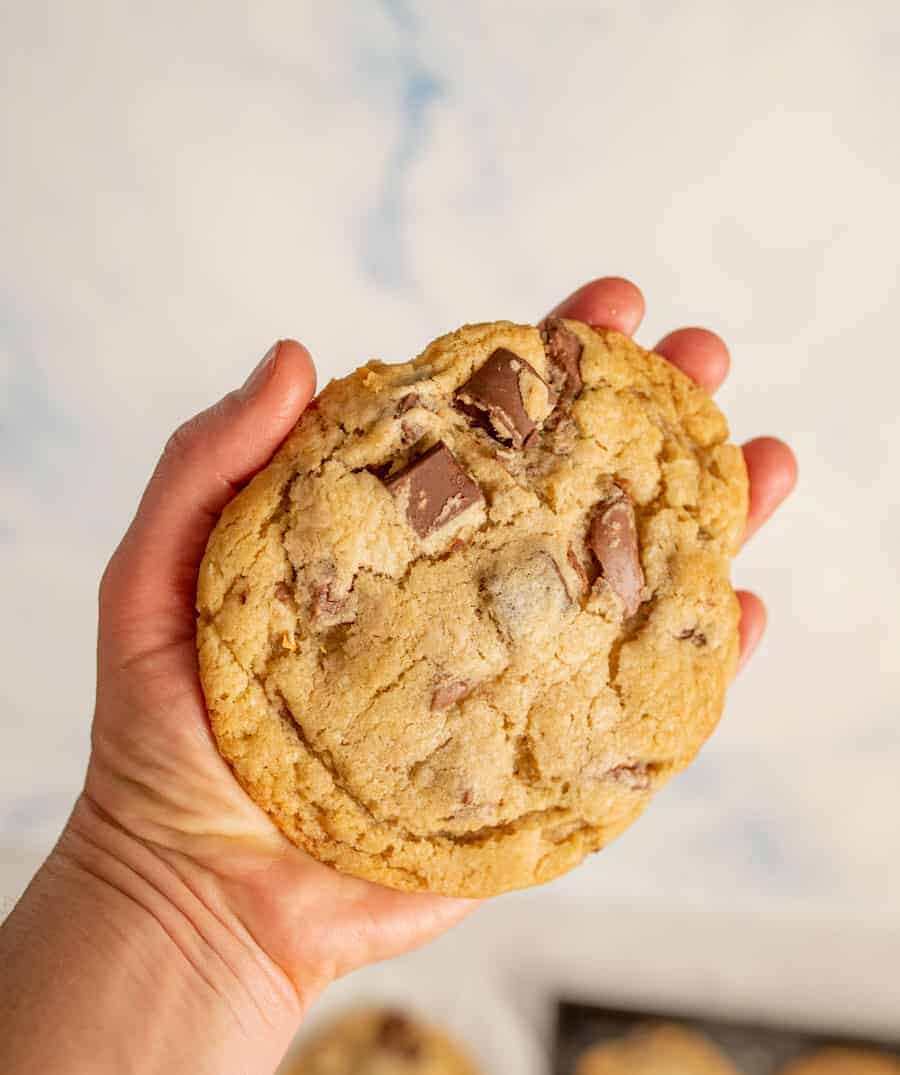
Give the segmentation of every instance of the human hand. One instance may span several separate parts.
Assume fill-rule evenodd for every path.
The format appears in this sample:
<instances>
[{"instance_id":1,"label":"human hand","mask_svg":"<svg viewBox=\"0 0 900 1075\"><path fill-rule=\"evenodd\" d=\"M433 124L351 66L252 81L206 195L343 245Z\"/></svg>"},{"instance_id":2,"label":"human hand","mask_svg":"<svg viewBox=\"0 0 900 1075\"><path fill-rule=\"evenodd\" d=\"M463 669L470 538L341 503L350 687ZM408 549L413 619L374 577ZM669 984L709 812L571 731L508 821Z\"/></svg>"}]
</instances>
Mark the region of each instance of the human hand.
<instances>
[{"instance_id":1,"label":"human hand","mask_svg":"<svg viewBox=\"0 0 900 1075\"><path fill-rule=\"evenodd\" d=\"M81 839L129 862L136 874L149 869L166 884L166 898L183 902L192 915L213 916L218 943L248 952L271 990L296 993L301 1007L329 982L357 966L401 953L448 928L471 910L474 902L398 892L334 872L291 845L244 793L217 752L208 724L197 672L194 603L197 569L216 516L240 486L267 462L302 413L314 392L314 372L308 353L297 343L283 340L243 387L185 425L173 436L149 484L133 523L111 561L101 587L97 701L92 754L85 791L70 825L72 848ZM791 451L778 440L762 437L744 446L751 486L748 536L764 522L793 486L797 472ZM629 282L609 277L586 285L553 312L633 335L641 320L644 298ZM723 381L730 361L723 341L703 329L683 329L666 336L655 349L711 392ZM764 605L754 594L740 593L742 659L757 645L765 624Z\"/></svg>"}]
</instances>

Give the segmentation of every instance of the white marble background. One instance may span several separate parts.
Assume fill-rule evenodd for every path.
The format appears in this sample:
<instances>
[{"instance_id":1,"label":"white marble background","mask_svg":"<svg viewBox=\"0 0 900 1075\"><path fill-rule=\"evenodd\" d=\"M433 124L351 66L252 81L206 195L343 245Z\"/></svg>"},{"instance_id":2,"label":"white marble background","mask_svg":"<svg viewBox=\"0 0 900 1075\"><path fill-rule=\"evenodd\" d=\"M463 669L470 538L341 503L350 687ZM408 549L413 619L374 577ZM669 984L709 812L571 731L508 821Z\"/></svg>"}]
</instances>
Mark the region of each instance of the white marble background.
<instances>
[{"instance_id":1,"label":"white marble background","mask_svg":"<svg viewBox=\"0 0 900 1075\"><path fill-rule=\"evenodd\" d=\"M900 15L894 2L721 3L443 2L66 3L7 0L0 11L4 80L0 182L0 654L0 846L45 850L60 828L83 774L92 701L95 583L170 429L239 381L277 335L295 334L317 355L324 381L373 355L398 360L464 320L537 317L566 291L595 274L630 274L646 291L645 343L680 323L705 323L727 336L735 370L723 398L738 438L775 430L795 441L803 480L796 499L739 561L737 581L767 594L772 628L755 664L734 688L724 723L698 762L666 791L628 837L558 884L511 899L516 907L758 912L900 926L900 585L898 270Z\"/></svg>"}]
</instances>

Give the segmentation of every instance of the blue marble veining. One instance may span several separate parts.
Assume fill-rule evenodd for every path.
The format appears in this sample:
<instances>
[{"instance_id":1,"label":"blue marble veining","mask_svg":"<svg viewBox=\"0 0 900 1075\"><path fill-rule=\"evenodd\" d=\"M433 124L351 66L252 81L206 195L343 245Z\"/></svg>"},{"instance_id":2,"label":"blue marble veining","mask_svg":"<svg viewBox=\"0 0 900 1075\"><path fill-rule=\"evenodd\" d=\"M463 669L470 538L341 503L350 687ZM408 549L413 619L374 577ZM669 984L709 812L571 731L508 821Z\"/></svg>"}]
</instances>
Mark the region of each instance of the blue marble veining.
<instances>
[{"instance_id":1,"label":"blue marble veining","mask_svg":"<svg viewBox=\"0 0 900 1075\"><path fill-rule=\"evenodd\" d=\"M39 837L42 830L49 824L58 824L61 811L67 814L71 807L71 800L65 795L51 793L25 797L15 802L11 807L0 814L0 846L5 845L15 847L21 842L30 843L34 837Z\"/></svg>"},{"instance_id":2,"label":"blue marble veining","mask_svg":"<svg viewBox=\"0 0 900 1075\"><path fill-rule=\"evenodd\" d=\"M9 341L12 358L8 365L0 399L0 467L21 474L25 467L32 478L45 483L52 479L52 472L47 468L48 457L65 453L77 440L77 421L58 405L39 370L34 365L19 334L11 333L5 325L1 331L5 340Z\"/></svg>"},{"instance_id":3,"label":"blue marble veining","mask_svg":"<svg viewBox=\"0 0 900 1075\"><path fill-rule=\"evenodd\" d=\"M378 59L379 64L392 66L390 100L397 114L398 133L382 175L376 184L374 205L365 215L362 227L361 259L366 271L378 285L390 288L411 288L415 284L411 248L413 237L405 203L409 170L427 144L431 108L446 92L445 84L422 61L417 48L418 21L408 6L398 0L384 0L383 6L398 27L401 40Z\"/></svg>"},{"instance_id":4,"label":"blue marble veining","mask_svg":"<svg viewBox=\"0 0 900 1075\"><path fill-rule=\"evenodd\" d=\"M414 30L417 25L417 18L410 4L404 0L381 0L381 5L394 21L405 30L410 31Z\"/></svg>"}]
</instances>

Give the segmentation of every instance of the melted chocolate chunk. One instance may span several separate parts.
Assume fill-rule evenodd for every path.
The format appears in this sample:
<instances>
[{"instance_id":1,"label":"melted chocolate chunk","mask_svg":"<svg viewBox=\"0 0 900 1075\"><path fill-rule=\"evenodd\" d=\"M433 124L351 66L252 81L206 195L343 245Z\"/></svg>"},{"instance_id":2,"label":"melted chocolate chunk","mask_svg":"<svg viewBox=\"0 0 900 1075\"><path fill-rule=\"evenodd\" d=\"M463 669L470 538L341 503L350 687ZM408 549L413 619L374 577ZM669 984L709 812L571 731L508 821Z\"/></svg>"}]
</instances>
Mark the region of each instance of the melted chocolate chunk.
<instances>
[{"instance_id":1,"label":"melted chocolate chunk","mask_svg":"<svg viewBox=\"0 0 900 1075\"><path fill-rule=\"evenodd\" d=\"M498 626L514 643L536 634L544 634L556 630L561 618L571 606L571 598L558 563L548 551L539 549L522 556L513 556L501 560L481 580L480 587Z\"/></svg>"},{"instance_id":2,"label":"melted chocolate chunk","mask_svg":"<svg viewBox=\"0 0 900 1075\"><path fill-rule=\"evenodd\" d=\"M625 786L634 790L645 790L649 788L651 767L644 763L636 763L634 764L625 764L614 767L607 772L606 776Z\"/></svg>"},{"instance_id":3,"label":"melted chocolate chunk","mask_svg":"<svg viewBox=\"0 0 900 1075\"><path fill-rule=\"evenodd\" d=\"M574 547L570 545L567 551L567 558L570 565L577 574L582 586L582 590L588 590L596 579L597 575L597 567L592 559L588 569L581 561Z\"/></svg>"},{"instance_id":4,"label":"melted chocolate chunk","mask_svg":"<svg viewBox=\"0 0 900 1075\"><path fill-rule=\"evenodd\" d=\"M623 601L626 616L634 615L640 605L645 581L640 561L634 510L631 500L623 491L617 489L615 493L597 506L590 524L588 535L589 544L599 565L602 578Z\"/></svg>"},{"instance_id":5,"label":"melted chocolate chunk","mask_svg":"<svg viewBox=\"0 0 900 1075\"><path fill-rule=\"evenodd\" d=\"M697 630L697 628L689 628L679 632L676 638L679 640L689 640L696 648L701 648L707 645L707 639L704 633Z\"/></svg>"},{"instance_id":6,"label":"melted chocolate chunk","mask_svg":"<svg viewBox=\"0 0 900 1075\"><path fill-rule=\"evenodd\" d=\"M542 387L546 393L546 384L525 359L504 348L498 348L488 358L455 393L455 406L498 441L521 451L535 432L536 425L526 409L525 400L533 389Z\"/></svg>"},{"instance_id":7,"label":"melted chocolate chunk","mask_svg":"<svg viewBox=\"0 0 900 1075\"><path fill-rule=\"evenodd\" d=\"M583 346L578 337L558 318L548 318L541 329L545 351L550 364L551 386L555 392L556 400L552 417L555 423L567 412L582 389L583 383L580 367L580 362Z\"/></svg>"},{"instance_id":8,"label":"melted chocolate chunk","mask_svg":"<svg viewBox=\"0 0 900 1075\"><path fill-rule=\"evenodd\" d=\"M407 1060L416 1060L421 1056L423 1045L420 1037L413 1023L401 1013L391 1013L386 1014L382 1019L377 1035L377 1045L380 1049L397 1055Z\"/></svg>"},{"instance_id":9,"label":"melted chocolate chunk","mask_svg":"<svg viewBox=\"0 0 900 1075\"><path fill-rule=\"evenodd\" d=\"M398 403L396 411L397 415L402 415L415 408L420 405L420 398L417 393L411 392L402 397Z\"/></svg>"},{"instance_id":10,"label":"melted chocolate chunk","mask_svg":"<svg viewBox=\"0 0 900 1075\"><path fill-rule=\"evenodd\" d=\"M394 475L382 479L386 487L404 508L410 525L422 539L445 525L468 508L484 500L480 488L462 468L443 442L439 442Z\"/></svg>"},{"instance_id":11,"label":"melted chocolate chunk","mask_svg":"<svg viewBox=\"0 0 900 1075\"><path fill-rule=\"evenodd\" d=\"M311 598L311 618L316 622L333 617L339 613L346 602L345 598L335 597L332 591L332 581L328 580L320 582L313 587Z\"/></svg>"},{"instance_id":12,"label":"melted chocolate chunk","mask_svg":"<svg viewBox=\"0 0 900 1075\"><path fill-rule=\"evenodd\" d=\"M464 681L451 681L441 685L434 690L431 700L431 711L442 711L448 709L467 694L470 686Z\"/></svg>"},{"instance_id":13,"label":"melted chocolate chunk","mask_svg":"<svg viewBox=\"0 0 900 1075\"><path fill-rule=\"evenodd\" d=\"M400 422L401 434L400 441L402 446L406 447L415 444L423 434L423 429L415 423L405 419Z\"/></svg>"}]
</instances>

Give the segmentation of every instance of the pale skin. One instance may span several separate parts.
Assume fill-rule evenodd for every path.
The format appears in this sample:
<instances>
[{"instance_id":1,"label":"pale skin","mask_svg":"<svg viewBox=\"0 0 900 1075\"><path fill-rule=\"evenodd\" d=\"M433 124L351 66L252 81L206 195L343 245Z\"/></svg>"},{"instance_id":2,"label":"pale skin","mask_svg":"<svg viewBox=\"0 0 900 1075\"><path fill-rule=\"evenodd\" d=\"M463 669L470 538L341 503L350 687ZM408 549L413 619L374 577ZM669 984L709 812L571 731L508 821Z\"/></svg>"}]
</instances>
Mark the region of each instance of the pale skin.
<instances>
[{"instance_id":1,"label":"pale skin","mask_svg":"<svg viewBox=\"0 0 900 1075\"><path fill-rule=\"evenodd\" d=\"M0 931L0 1039L6 1073L63 1072L72 1075L271 1073L310 1004L332 981L356 968L413 949L454 925L476 906L472 901L400 893L339 874L294 848L246 796L215 749L199 683L194 641L194 595L198 566L216 517L235 491L268 461L315 393L315 371L306 349L286 339L273 348L243 387L181 427L168 442L132 523L104 574L100 590L97 695L87 782L59 842ZM778 439L760 436L743 446L750 479L749 538L795 486L796 466L791 450ZM645 301L634 283L607 277L582 286L553 312L633 335L639 328ZM655 349L712 393L723 382L731 362L724 341L704 328L684 328L664 336ZM746 662L764 633L766 613L759 596L741 591L741 662Z\"/></svg>"}]
</instances>

